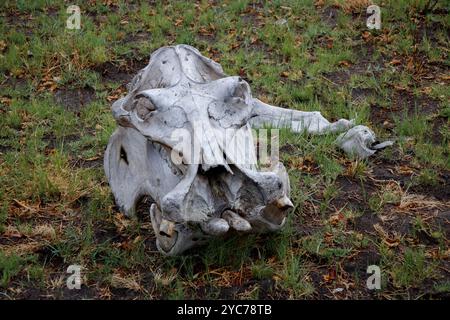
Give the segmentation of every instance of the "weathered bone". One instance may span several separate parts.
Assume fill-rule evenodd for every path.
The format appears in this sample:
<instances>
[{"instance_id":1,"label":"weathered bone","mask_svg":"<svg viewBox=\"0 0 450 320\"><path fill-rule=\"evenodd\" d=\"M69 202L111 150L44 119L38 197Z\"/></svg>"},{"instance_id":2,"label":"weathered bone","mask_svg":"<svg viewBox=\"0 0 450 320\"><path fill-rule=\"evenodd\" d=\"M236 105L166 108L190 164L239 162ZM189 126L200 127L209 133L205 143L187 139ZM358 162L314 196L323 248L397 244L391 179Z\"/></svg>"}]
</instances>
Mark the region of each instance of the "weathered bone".
<instances>
[{"instance_id":1,"label":"weathered bone","mask_svg":"<svg viewBox=\"0 0 450 320\"><path fill-rule=\"evenodd\" d=\"M359 125L352 128L346 132L339 135L336 141L340 148L344 150L348 154L354 155L358 158L363 159L368 157L374 154L378 150L392 145L394 141L386 141L382 143L375 144L376 140L375 133L366 126Z\"/></svg>"},{"instance_id":2,"label":"weathered bone","mask_svg":"<svg viewBox=\"0 0 450 320\"><path fill-rule=\"evenodd\" d=\"M206 242L209 238L226 234L232 229L239 232L262 232L279 230L285 224L287 213L293 205L289 198L289 178L283 164L273 159L268 169L259 168L253 142L251 128L260 128L268 125L275 128L287 127L296 132L306 132L319 134L349 130L354 125L353 121L342 119L330 124L319 112L305 112L272 106L252 97L248 83L239 77L230 77L225 75L220 65L202 55L195 48L185 45L162 47L152 54L149 64L135 76L129 86L129 94L113 103L112 112L119 126L110 139L104 158L105 171L117 204L126 215L134 214L136 204L142 196L149 196L153 202L150 209L150 216L157 240L157 247L163 253L169 255L179 254L192 247ZM355 145L367 146L367 141L341 138L343 150L354 153Z\"/></svg>"}]
</instances>

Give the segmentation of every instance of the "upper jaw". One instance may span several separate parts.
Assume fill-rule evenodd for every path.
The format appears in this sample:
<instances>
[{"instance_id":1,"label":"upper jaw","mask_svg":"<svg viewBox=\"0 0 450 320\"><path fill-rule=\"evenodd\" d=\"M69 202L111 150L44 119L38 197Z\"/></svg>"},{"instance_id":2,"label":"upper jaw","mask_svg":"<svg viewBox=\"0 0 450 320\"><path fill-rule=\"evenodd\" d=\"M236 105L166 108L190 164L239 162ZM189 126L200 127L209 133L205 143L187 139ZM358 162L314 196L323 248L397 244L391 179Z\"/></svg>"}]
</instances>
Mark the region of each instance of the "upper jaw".
<instances>
[{"instance_id":1,"label":"upper jaw","mask_svg":"<svg viewBox=\"0 0 450 320\"><path fill-rule=\"evenodd\" d=\"M292 206L282 182L276 173L251 171L232 165L233 175L225 170L217 170L202 172L199 165L188 165L187 170L182 179L175 187L161 199L159 206L165 219L178 223L202 223L214 218L222 218L224 210L230 210L247 219L264 213L265 207L271 207L270 212L277 210L283 212Z\"/></svg>"}]
</instances>

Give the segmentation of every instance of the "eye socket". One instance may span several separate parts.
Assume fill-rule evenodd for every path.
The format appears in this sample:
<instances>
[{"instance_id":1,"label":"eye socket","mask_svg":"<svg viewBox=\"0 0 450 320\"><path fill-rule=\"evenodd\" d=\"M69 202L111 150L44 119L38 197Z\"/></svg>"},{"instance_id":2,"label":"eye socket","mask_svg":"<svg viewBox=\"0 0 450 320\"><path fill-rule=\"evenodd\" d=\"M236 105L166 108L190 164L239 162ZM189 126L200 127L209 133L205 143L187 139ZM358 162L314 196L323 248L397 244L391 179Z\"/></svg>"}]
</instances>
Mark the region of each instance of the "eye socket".
<instances>
[{"instance_id":1,"label":"eye socket","mask_svg":"<svg viewBox=\"0 0 450 320\"><path fill-rule=\"evenodd\" d=\"M234 98L235 97L241 98L241 99L245 100L245 87L240 85L238 87L237 85L233 93Z\"/></svg>"},{"instance_id":2,"label":"eye socket","mask_svg":"<svg viewBox=\"0 0 450 320\"><path fill-rule=\"evenodd\" d=\"M138 96L134 101L134 108L138 117L144 120L145 120L150 116L151 112L155 111L157 109L156 108L152 102L147 98L143 96Z\"/></svg>"}]
</instances>

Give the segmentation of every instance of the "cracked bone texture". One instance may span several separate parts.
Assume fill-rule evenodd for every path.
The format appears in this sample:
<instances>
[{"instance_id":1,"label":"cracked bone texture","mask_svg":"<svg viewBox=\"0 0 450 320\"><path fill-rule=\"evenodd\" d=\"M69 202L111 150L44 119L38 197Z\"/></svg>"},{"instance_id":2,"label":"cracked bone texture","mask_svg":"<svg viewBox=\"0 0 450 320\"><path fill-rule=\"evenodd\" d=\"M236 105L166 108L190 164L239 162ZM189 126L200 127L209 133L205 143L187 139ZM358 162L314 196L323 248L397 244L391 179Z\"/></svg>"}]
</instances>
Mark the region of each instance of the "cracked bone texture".
<instances>
[{"instance_id":1,"label":"cracked bone texture","mask_svg":"<svg viewBox=\"0 0 450 320\"><path fill-rule=\"evenodd\" d=\"M151 198L150 216L159 251L167 255L177 255L192 247L202 244L212 237L222 236L230 232L257 232L276 231L283 227L288 213L293 206L289 198L289 178L282 163L273 160L268 168L260 168L257 162L251 129L268 126L280 128L287 127L294 131L321 134L348 130L354 126L353 121L342 119L330 124L319 112L305 112L272 106L252 97L249 84L239 77L226 75L219 64L205 57L196 49L186 44L160 48L151 55L149 64L136 75L128 87L129 93L112 104L112 112L118 127L111 137L106 150L104 160L105 172L117 204L127 216L134 215L137 202L145 195ZM342 145L344 150L353 152L351 140L346 140ZM231 144L224 143L231 131ZM196 147L192 148L194 140Z\"/></svg>"}]
</instances>

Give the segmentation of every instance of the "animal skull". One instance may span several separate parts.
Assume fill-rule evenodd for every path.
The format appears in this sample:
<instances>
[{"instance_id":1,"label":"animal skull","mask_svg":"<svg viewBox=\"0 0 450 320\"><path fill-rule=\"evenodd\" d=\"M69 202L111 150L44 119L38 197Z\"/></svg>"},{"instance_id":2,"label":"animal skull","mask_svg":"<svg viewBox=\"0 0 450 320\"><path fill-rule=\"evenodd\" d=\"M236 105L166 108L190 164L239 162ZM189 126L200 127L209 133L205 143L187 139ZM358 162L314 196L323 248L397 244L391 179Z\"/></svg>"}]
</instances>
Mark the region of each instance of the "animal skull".
<instances>
[{"instance_id":1,"label":"animal skull","mask_svg":"<svg viewBox=\"0 0 450 320\"><path fill-rule=\"evenodd\" d=\"M204 56L194 48L183 44L159 49L152 54L149 64L135 76L129 86L129 93L112 105L113 114L119 126L111 137L105 153L104 164L106 174L117 204L126 215L134 215L136 203L143 196L150 196L153 202L150 209L151 220L156 236L158 249L164 254L175 255L206 241L211 237L224 235L232 230L239 232L261 232L278 230L283 227L288 212L293 206L289 198L290 187L287 173L282 163L274 160L268 168L261 168L256 157L251 128L260 128L267 125L274 127L288 127L297 132L305 131L318 134L345 130L353 127L353 122L343 119L333 123L328 122L319 112L305 112L280 108L266 104L252 97L248 83L239 77L230 77L225 75L220 65Z\"/></svg>"}]
</instances>

